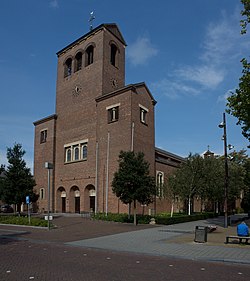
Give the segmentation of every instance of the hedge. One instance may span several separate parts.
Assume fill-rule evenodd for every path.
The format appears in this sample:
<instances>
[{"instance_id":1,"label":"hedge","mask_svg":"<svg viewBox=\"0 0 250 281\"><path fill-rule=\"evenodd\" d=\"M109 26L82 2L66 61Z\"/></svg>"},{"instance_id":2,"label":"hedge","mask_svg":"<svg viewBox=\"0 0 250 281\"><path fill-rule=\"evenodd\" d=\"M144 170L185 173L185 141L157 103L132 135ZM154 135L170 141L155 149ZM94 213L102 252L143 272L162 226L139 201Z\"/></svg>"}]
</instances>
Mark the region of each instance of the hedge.
<instances>
[{"instance_id":1,"label":"hedge","mask_svg":"<svg viewBox=\"0 0 250 281\"><path fill-rule=\"evenodd\" d=\"M158 224L167 225L181 223L190 221L203 220L209 218L211 218L217 216L216 214L212 213L199 213L197 214L188 215L182 214L176 214L175 213L173 217L170 217L170 214L160 214L155 216L143 215L138 214L136 217L137 219L137 223L140 224L147 224L150 222L151 218L154 218L156 223ZM134 218L132 213L129 218L128 214L118 214L108 213L107 215L104 213L96 213L98 214L94 214L92 218L96 220L111 221L125 223L133 223Z\"/></svg>"},{"instance_id":2,"label":"hedge","mask_svg":"<svg viewBox=\"0 0 250 281\"><path fill-rule=\"evenodd\" d=\"M30 224L29 222L29 218L26 216L27 217L15 215L0 215L0 223L5 224L25 225L35 226L46 227L48 224L48 222L43 219L39 218L35 217L37 218L31 217L30 220Z\"/></svg>"}]
</instances>

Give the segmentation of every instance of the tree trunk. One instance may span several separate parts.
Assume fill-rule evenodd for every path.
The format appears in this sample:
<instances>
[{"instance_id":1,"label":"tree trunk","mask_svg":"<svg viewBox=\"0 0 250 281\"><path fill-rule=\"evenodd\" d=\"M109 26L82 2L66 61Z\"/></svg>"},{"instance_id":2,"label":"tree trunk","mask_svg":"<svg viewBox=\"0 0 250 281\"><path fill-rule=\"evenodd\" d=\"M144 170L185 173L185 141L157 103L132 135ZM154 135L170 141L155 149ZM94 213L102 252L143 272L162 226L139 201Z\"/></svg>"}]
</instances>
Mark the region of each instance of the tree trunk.
<instances>
[{"instance_id":1,"label":"tree trunk","mask_svg":"<svg viewBox=\"0 0 250 281\"><path fill-rule=\"evenodd\" d=\"M171 217L173 217L174 205L174 200L172 200L171 209Z\"/></svg>"},{"instance_id":2,"label":"tree trunk","mask_svg":"<svg viewBox=\"0 0 250 281\"><path fill-rule=\"evenodd\" d=\"M137 225L136 218L136 200L134 200L134 225Z\"/></svg>"},{"instance_id":3,"label":"tree trunk","mask_svg":"<svg viewBox=\"0 0 250 281\"><path fill-rule=\"evenodd\" d=\"M188 215L191 215L191 199L189 195L188 202Z\"/></svg>"},{"instance_id":4,"label":"tree trunk","mask_svg":"<svg viewBox=\"0 0 250 281\"><path fill-rule=\"evenodd\" d=\"M130 219L131 215L131 203L129 203L128 212L128 219Z\"/></svg>"}]
</instances>

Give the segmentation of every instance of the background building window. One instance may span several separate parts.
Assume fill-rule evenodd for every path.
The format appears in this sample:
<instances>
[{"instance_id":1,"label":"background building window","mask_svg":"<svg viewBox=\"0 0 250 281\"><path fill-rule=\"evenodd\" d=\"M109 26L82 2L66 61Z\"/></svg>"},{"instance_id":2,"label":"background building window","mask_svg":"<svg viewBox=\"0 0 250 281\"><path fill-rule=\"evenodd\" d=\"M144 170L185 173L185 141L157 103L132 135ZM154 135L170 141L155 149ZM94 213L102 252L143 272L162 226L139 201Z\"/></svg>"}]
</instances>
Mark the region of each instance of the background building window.
<instances>
[{"instance_id":1,"label":"background building window","mask_svg":"<svg viewBox=\"0 0 250 281\"><path fill-rule=\"evenodd\" d=\"M109 109L108 110L108 123L109 123L113 122L118 121L119 115L119 106L115 106L117 107L113 107Z\"/></svg>"},{"instance_id":2,"label":"background building window","mask_svg":"<svg viewBox=\"0 0 250 281\"><path fill-rule=\"evenodd\" d=\"M47 130L44 130L40 132L40 143L45 143L47 140Z\"/></svg>"}]
</instances>

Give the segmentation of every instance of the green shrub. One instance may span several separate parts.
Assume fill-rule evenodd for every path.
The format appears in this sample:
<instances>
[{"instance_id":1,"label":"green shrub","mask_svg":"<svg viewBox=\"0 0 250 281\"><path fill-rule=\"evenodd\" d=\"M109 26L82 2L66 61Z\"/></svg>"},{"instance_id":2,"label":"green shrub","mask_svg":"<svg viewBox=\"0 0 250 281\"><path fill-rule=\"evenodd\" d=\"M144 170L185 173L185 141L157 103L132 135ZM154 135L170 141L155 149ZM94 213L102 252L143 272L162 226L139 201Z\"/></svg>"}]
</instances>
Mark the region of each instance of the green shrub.
<instances>
[{"instance_id":1,"label":"green shrub","mask_svg":"<svg viewBox=\"0 0 250 281\"><path fill-rule=\"evenodd\" d=\"M0 223L5 224L25 225L36 226L46 227L48 224L48 222L41 218L37 218L33 217L30 218L30 224L29 222L29 218L26 216L27 217L15 215L1 215L0 218Z\"/></svg>"},{"instance_id":2,"label":"green shrub","mask_svg":"<svg viewBox=\"0 0 250 281\"><path fill-rule=\"evenodd\" d=\"M209 218L215 217L215 213L201 213L193 214L189 216L185 214L181 213L175 213L172 218L169 213L162 213L160 214L155 216L143 215L139 214L136 216L138 225L139 224L149 224L151 218L155 218L156 223L159 224L167 225L181 223L191 221L201 220ZM98 213L93 216L93 219L99 220L110 221L125 223L133 223L134 219L132 213L129 218L128 214L118 214L108 213L107 215L104 213Z\"/></svg>"},{"instance_id":3,"label":"green shrub","mask_svg":"<svg viewBox=\"0 0 250 281\"><path fill-rule=\"evenodd\" d=\"M191 221L201 220L209 218L215 217L215 213L201 213L193 214L189 216L185 214L177 213L174 214L172 218L169 213L162 213L155 216L143 215L138 214L137 217L137 223L140 224L149 224L150 221L152 217L154 217L157 224L161 224L165 225L176 224ZM129 219L128 214L116 214L108 213L108 216L104 213L99 213L94 215L94 219L100 220L111 221L119 222L124 223L133 223L133 215L131 215Z\"/></svg>"},{"instance_id":4,"label":"green shrub","mask_svg":"<svg viewBox=\"0 0 250 281\"><path fill-rule=\"evenodd\" d=\"M169 216L165 216L165 217L161 215L159 216L155 216L156 223L159 224L167 225L174 224L182 223L192 221L203 220L208 218L212 218L216 216L214 213L196 213L198 214L186 215L183 214L171 217Z\"/></svg>"}]
</instances>

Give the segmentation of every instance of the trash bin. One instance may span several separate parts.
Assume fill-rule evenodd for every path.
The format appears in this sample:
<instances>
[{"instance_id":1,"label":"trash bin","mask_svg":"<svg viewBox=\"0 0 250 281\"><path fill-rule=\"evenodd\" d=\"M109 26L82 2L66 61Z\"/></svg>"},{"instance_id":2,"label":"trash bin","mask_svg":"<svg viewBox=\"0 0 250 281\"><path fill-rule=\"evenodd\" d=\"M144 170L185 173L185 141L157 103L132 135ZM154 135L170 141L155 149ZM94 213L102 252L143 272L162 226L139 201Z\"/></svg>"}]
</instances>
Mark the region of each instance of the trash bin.
<instances>
[{"instance_id":1,"label":"trash bin","mask_svg":"<svg viewBox=\"0 0 250 281\"><path fill-rule=\"evenodd\" d=\"M207 227L205 226L196 226L195 229L195 237L194 241L196 242L203 243L207 242Z\"/></svg>"}]
</instances>

